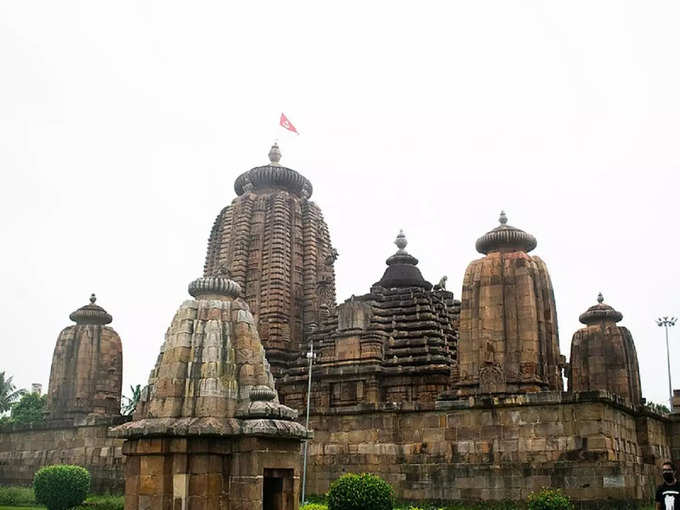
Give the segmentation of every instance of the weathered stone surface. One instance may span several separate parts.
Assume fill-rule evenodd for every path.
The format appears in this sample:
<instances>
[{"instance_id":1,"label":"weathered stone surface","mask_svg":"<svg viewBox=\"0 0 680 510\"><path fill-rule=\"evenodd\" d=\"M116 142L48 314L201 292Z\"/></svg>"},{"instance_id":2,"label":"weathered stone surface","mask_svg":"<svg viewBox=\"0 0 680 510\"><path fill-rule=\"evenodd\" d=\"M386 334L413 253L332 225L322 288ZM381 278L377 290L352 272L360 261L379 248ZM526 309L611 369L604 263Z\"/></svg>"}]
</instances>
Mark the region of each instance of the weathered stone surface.
<instances>
[{"instance_id":1,"label":"weathered stone surface","mask_svg":"<svg viewBox=\"0 0 680 510\"><path fill-rule=\"evenodd\" d=\"M601 293L597 303L580 316L580 321L587 326L579 330L574 334L571 345L571 352L568 375L568 390L574 392L603 390L623 397L634 406L640 405L642 397L637 354L631 333L624 327L620 327L615 324L622 319L622 315L604 302Z\"/></svg>"},{"instance_id":2,"label":"weathered stone surface","mask_svg":"<svg viewBox=\"0 0 680 510\"><path fill-rule=\"evenodd\" d=\"M307 429L294 421L298 413L279 403L274 381L252 316L245 301L238 297L241 289L234 281L216 275L198 279L190 284L189 291L195 299L186 301L179 308L168 331L155 367L143 392L132 422L113 428L109 433L114 437L128 438L123 450L127 458L125 491L126 508L261 508L296 509L300 459L300 441L308 437ZM270 506L268 498L278 500L278 507Z\"/></svg>"},{"instance_id":3,"label":"weathered stone surface","mask_svg":"<svg viewBox=\"0 0 680 510\"><path fill-rule=\"evenodd\" d=\"M561 487L576 500L648 499L660 462L669 456L680 462L680 412L661 417L625 398L619 390L559 393L561 366L552 286L544 262L527 254L536 247L536 238L505 223L478 239L477 249L487 256L471 264L465 275L460 343L458 339L460 304L445 288L445 277L433 288L422 276L401 235L382 278L365 296L353 297L336 308L333 265L336 256L318 207L309 201L312 185L296 171L279 166L278 147L272 149L270 165L254 168L235 180L236 200L219 214L210 237L204 277L191 283L189 291L194 298L183 303L173 320L134 422L113 429L114 438L106 438L100 417L90 414L23 430L0 428L0 484L29 482L38 466L55 461L82 463L94 471L104 490L122 482L121 460L125 459L126 509L191 508L259 509L277 497L283 510L296 507L301 461L299 442L308 433L295 421L293 408L306 409L308 364L304 355L311 338L318 354L313 373L311 417L315 435L310 445L308 493L324 493L331 481L347 471L378 473L393 484L402 498L423 499L488 500L523 499L531 491L544 486ZM86 307L73 315L103 329L110 319L105 311ZM267 366L265 350L280 384L280 401ZM602 370L594 363L581 371L583 381Z\"/></svg>"},{"instance_id":4,"label":"weathered stone surface","mask_svg":"<svg viewBox=\"0 0 680 510\"><path fill-rule=\"evenodd\" d=\"M93 293L89 304L72 313L70 317L77 325L65 328L58 337L53 356L48 393L48 417L52 419L75 418L88 415L113 416L120 416L122 373L122 346L120 338L114 330L106 325L113 319L104 309L94 303L96 299Z\"/></svg>"},{"instance_id":5,"label":"weathered stone surface","mask_svg":"<svg viewBox=\"0 0 680 510\"><path fill-rule=\"evenodd\" d=\"M210 235L205 265L205 276L216 274L223 266L243 290L243 295L256 319L261 340L266 350L275 376L279 375L289 362L296 358L312 325L321 323L321 306L333 307L335 303L335 283L334 262L338 254L332 247L327 225L318 206L309 199L313 189L308 180L294 170L281 166L274 159L269 165L253 168L236 179L235 188L238 197L217 216ZM275 145L272 152L279 152Z\"/></svg>"},{"instance_id":6,"label":"weathered stone surface","mask_svg":"<svg viewBox=\"0 0 680 510\"><path fill-rule=\"evenodd\" d=\"M501 212L501 225L478 240L476 248L487 256L471 263L466 270L463 284L458 353L459 378L456 383L457 395L462 396L481 393L512 393L563 389L561 370L563 362L559 349L556 309L552 285L545 263L539 258L526 253L537 245L534 237L516 228L506 225L507 219Z\"/></svg>"},{"instance_id":7,"label":"weathered stone surface","mask_svg":"<svg viewBox=\"0 0 680 510\"><path fill-rule=\"evenodd\" d=\"M125 421L126 417L106 417L90 416L83 419L68 419L29 426L0 426L0 486L15 485L26 486L31 484L35 472L43 466L60 463L80 465L86 467L92 476L92 489L98 492L120 492L124 485L123 475L124 459L122 451L123 439L107 438L107 431L110 426L119 424Z\"/></svg>"},{"instance_id":8,"label":"weathered stone surface","mask_svg":"<svg viewBox=\"0 0 680 510\"><path fill-rule=\"evenodd\" d=\"M373 286L369 294L352 298L331 311L318 330L310 336L319 355L314 367L312 393L312 409L321 410L361 406L368 407L387 402L392 403L416 402L433 407L437 395L449 386L451 378L455 371L458 305L452 293L442 290L433 291L416 266L418 260L405 252L406 240L401 232L395 243L399 248L398 252L387 260L388 267L380 281ZM304 353L279 382L280 393L285 403L301 411L306 408L308 363Z\"/></svg>"},{"instance_id":9,"label":"weathered stone surface","mask_svg":"<svg viewBox=\"0 0 680 510\"><path fill-rule=\"evenodd\" d=\"M580 501L594 501L610 499L646 501L650 497L660 465L670 454L669 419L649 413L642 415L619 398L605 392L579 393L542 392L505 396L483 396L438 403L436 410L405 406L396 407L384 405L371 409L334 409L312 415L310 426L314 430L308 479L310 493L319 494L325 492L332 481L345 472L371 472L379 474L391 483L400 497L409 499L476 500L525 499L530 492L546 486L563 488L570 497Z\"/></svg>"}]
</instances>

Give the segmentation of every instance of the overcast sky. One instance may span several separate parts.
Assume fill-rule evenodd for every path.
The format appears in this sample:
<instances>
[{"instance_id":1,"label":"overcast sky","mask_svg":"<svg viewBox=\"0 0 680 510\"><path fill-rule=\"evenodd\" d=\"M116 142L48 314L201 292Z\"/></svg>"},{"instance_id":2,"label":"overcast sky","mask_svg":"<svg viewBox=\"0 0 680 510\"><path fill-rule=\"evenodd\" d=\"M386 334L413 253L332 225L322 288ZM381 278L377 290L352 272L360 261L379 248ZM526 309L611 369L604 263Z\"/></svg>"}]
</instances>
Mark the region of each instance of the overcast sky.
<instances>
[{"instance_id":1,"label":"overcast sky","mask_svg":"<svg viewBox=\"0 0 680 510\"><path fill-rule=\"evenodd\" d=\"M680 283L677 198L680 184L680 3L673 1L554 1L336 2L10 1L0 1L0 214L2 305L0 365L22 388L39 381L47 388L53 347L60 330L70 324L68 315L96 292L124 343L124 393L130 384L145 383L175 310L187 296L187 283L201 275L209 231L216 214L234 198L233 181L242 172L266 162L270 143L278 137L285 164L310 178L340 257L336 263L338 300L365 293L379 279L399 228L404 229L425 277L436 283L444 273L458 298L466 265L476 257L475 239L497 225L498 211L506 209L510 223L535 235L555 287L562 353L568 356L578 317L603 291L606 302L622 312L638 348L644 397L666 404L668 395L664 336L653 320L661 314L679 314L678 289ZM670 333L676 387L680 388L680 327ZM301 131L298 138L277 126L282 110Z\"/></svg>"}]
</instances>

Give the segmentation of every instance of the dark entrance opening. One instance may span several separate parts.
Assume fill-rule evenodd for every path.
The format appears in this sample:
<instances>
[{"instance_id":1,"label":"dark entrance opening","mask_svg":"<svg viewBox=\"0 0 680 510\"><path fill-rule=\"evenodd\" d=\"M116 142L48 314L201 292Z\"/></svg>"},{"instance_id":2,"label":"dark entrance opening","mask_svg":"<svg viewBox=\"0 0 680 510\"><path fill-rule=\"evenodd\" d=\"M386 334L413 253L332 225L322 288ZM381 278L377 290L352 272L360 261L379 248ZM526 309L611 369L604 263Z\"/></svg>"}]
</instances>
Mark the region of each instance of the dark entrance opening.
<instances>
[{"instance_id":1,"label":"dark entrance opening","mask_svg":"<svg viewBox=\"0 0 680 510\"><path fill-rule=\"evenodd\" d=\"M292 510L294 507L293 474L293 470L285 469L265 469L263 483L263 510Z\"/></svg>"}]
</instances>

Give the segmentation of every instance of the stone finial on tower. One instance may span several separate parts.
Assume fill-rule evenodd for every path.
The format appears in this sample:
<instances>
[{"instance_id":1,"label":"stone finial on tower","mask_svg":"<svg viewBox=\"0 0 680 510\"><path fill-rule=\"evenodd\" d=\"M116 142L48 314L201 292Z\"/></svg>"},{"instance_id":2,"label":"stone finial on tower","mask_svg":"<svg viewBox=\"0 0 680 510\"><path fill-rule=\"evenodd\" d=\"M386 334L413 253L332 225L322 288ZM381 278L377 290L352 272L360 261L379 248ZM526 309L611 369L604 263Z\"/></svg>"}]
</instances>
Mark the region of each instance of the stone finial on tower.
<instances>
[{"instance_id":1,"label":"stone finial on tower","mask_svg":"<svg viewBox=\"0 0 680 510\"><path fill-rule=\"evenodd\" d=\"M532 235L520 229L507 224L508 220L506 213L503 209L500 213L499 220L500 225L485 234L477 240L476 245L477 252L487 254L493 251L513 251L520 250L528 253L536 247L537 243L536 238Z\"/></svg>"},{"instance_id":2,"label":"stone finial on tower","mask_svg":"<svg viewBox=\"0 0 680 510\"><path fill-rule=\"evenodd\" d=\"M597 297L597 304L592 306L585 312L579 316L579 321L584 324L588 325L593 324L598 324L604 321L613 321L613 323L621 321L623 317L621 313L617 311L612 307L604 303L604 298L602 293L600 292Z\"/></svg>"},{"instance_id":3,"label":"stone finial on tower","mask_svg":"<svg viewBox=\"0 0 680 510\"><path fill-rule=\"evenodd\" d=\"M398 247L399 251L399 252L403 252L408 244L408 242L403 230L404 229L400 229L399 233L396 238L394 242L394 244Z\"/></svg>"},{"instance_id":4,"label":"stone finial on tower","mask_svg":"<svg viewBox=\"0 0 680 510\"><path fill-rule=\"evenodd\" d=\"M407 238L401 228L394 242L398 249L396 253L391 256L386 260L387 268L380 281L374 284L384 288L413 287L418 287L430 290L433 286L424 279L420 271L417 267L418 259L409 254L405 249L408 244Z\"/></svg>"},{"instance_id":5,"label":"stone finial on tower","mask_svg":"<svg viewBox=\"0 0 680 510\"><path fill-rule=\"evenodd\" d=\"M92 293L89 300L91 304L95 304L97 298L96 297L95 293Z\"/></svg>"},{"instance_id":6,"label":"stone finial on tower","mask_svg":"<svg viewBox=\"0 0 680 510\"><path fill-rule=\"evenodd\" d=\"M270 162L272 166L280 166L281 153L277 142L274 142L274 143L271 148L268 155Z\"/></svg>"}]
</instances>

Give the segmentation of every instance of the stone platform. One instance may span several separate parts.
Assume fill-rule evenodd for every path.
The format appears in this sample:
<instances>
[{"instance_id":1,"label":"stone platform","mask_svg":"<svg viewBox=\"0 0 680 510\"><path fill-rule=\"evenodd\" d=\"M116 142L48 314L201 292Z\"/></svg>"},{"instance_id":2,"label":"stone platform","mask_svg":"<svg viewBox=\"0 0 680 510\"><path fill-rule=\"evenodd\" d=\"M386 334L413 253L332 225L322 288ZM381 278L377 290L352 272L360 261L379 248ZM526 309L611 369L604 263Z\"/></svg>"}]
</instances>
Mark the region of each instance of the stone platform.
<instances>
[{"instance_id":1,"label":"stone platform","mask_svg":"<svg viewBox=\"0 0 680 510\"><path fill-rule=\"evenodd\" d=\"M311 456L308 484L310 494L321 494L328 490L329 483L346 472L371 472L380 475L392 484L400 498L416 500L524 500L531 491L545 487L560 487L572 498L579 501L594 501L610 499L648 501L657 482L660 463L671 456L670 447L673 421L667 417L626 407L622 400L605 392L572 394L557 392L543 392L499 397L473 397L458 401L442 401L425 409L417 404L403 405L361 406L312 415L310 426L316 436L310 448Z\"/></svg>"}]
</instances>

